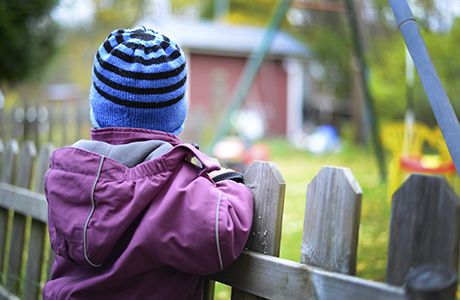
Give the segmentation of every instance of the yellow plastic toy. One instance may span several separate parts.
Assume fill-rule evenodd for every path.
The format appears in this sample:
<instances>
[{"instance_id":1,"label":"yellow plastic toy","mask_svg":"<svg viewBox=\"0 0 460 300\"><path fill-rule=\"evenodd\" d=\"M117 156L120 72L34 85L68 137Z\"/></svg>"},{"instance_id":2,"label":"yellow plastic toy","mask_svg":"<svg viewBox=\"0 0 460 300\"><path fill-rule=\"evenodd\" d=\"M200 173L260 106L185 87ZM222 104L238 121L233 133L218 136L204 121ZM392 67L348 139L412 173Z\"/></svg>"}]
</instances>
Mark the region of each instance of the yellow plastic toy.
<instances>
[{"instance_id":1,"label":"yellow plastic toy","mask_svg":"<svg viewBox=\"0 0 460 300\"><path fill-rule=\"evenodd\" d=\"M413 173L436 174L444 175L451 185L457 174L441 132L438 127L432 128L425 124L417 121L411 122L400 121L391 123L385 126L381 131L380 137L382 142L382 146L391 152L391 159L388 172L387 201L390 202L393 194L404 181L408 174ZM433 154L427 154L423 152L427 147L436 152Z\"/></svg>"}]
</instances>

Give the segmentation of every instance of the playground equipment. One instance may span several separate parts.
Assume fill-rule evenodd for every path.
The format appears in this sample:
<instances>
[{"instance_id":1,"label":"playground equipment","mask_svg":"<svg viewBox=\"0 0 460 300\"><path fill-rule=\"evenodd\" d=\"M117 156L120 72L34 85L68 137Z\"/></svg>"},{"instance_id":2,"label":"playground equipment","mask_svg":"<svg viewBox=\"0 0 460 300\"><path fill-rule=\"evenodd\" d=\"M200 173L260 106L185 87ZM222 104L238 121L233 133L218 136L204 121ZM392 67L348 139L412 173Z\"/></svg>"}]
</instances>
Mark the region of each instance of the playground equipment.
<instances>
[{"instance_id":1,"label":"playground equipment","mask_svg":"<svg viewBox=\"0 0 460 300\"><path fill-rule=\"evenodd\" d=\"M269 148L263 143L246 144L240 136L227 136L215 145L212 150L212 154L220 163L225 168L229 168L244 173L255 160L264 161L269 161L270 152Z\"/></svg>"},{"instance_id":2,"label":"playground equipment","mask_svg":"<svg viewBox=\"0 0 460 300\"><path fill-rule=\"evenodd\" d=\"M360 79L362 83L365 103L364 110L369 121L370 133L370 138L374 147L376 157L381 179L385 181L386 173L386 168L384 162L384 153L378 138L378 124L374 109L374 104L368 84L368 76L367 65L362 44L361 46L359 27L357 23L355 8L354 9L353 0L345 0L345 4L335 1L301 1L281 0L267 27L266 31L260 44L253 51L247 61L235 88L233 90L228 104L224 109L222 114L221 121L216 128L209 144L205 147L204 152L207 153L211 152L212 147L218 143L228 132L231 125L231 117L237 111L244 101L258 72L283 17L292 3L294 7L306 9L319 10L341 13L347 13L352 31L353 43L354 50L360 70Z\"/></svg>"},{"instance_id":3,"label":"playground equipment","mask_svg":"<svg viewBox=\"0 0 460 300\"><path fill-rule=\"evenodd\" d=\"M388 174L387 201L390 202L393 194L403 182L409 173L416 173L444 175L451 186L453 186L456 175L456 170L449 154L448 150L441 132L437 126L432 128L425 124L420 122L416 122L410 123L401 121L397 121L386 125L382 128L380 136L383 147L387 149L391 152L391 157ZM429 148L436 153L427 153L424 149Z\"/></svg>"},{"instance_id":4,"label":"playground equipment","mask_svg":"<svg viewBox=\"0 0 460 300\"><path fill-rule=\"evenodd\" d=\"M460 125L431 59L414 17L406 1L400 0L388 0L406 44L422 83L442 134L437 136L441 144L445 141L454 165L460 168ZM215 145L226 133L230 126L230 115L237 110L243 101L258 71L267 49L271 42L274 32L279 26L281 19L292 1L282 0L268 27L264 38L259 46L251 55L230 100L230 104L225 111L222 121L216 130L210 146ZM359 37L359 29L356 22L353 0L345 0L346 6L336 10L338 12L348 12L352 29L354 48L362 69L361 78L363 84L368 116L370 120L371 134L382 179L386 174L383 153L378 138L377 122L373 110L373 103L367 83L367 71L365 59ZM422 157L417 160L402 159L402 165L414 169L423 170ZM452 170L450 165L448 171Z\"/></svg>"},{"instance_id":5,"label":"playground equipment","mask_svg":"<svg viewBox=\"0 0 460 300\"><path fill-rule=\"evenodd\" d=\"M424 89L431 106L437 122L448 149L453 162L456 167L458 173L460 166L460 141L458 137L460 136L460 125L437 72L417 25L414 17L406 1L400 0L388 0L392 9L408 50L411 56Z\"/></svg>"}]
</instances>

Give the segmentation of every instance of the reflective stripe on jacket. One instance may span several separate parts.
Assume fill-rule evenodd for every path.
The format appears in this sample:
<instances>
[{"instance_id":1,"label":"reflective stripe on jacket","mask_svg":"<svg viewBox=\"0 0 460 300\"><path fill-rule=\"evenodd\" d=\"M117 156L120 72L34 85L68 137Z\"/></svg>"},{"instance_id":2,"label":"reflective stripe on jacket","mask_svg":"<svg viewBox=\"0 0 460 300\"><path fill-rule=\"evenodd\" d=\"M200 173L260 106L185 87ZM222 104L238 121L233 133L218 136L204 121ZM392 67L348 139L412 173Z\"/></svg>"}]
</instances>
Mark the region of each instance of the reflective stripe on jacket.
<instances>
[{"instance_id":1,"label":"reflective stripe on jacket","mask_svg":"<svg viewBox=\"0 0 460 300\"><path fill-rule=\"evenodd\" d=\"M44 299L162 299L201 299L202 275L222 270L237 258L245 245L252 224L253 208L253 197L248 188L242 184L227 180L216 183L207 175L210 171L220 169L209 158L190 145L184 144L174 135L152 130L124 128L92 129L92 140L110 145L106 155L75 147L68 147L56 150L51 154L50 167L45 180L45 191L48 202L49 232L53 250L57 253L51 281L46 284L43 293ZM154 157L129 168L111 157L110 152L118 152L117 157L134 154L135 150L144 145L132 144L151 140L167 142L171 149L158 157L145 152L145 157ZM201 162L199 167L189 160L193 155ZM118 145L128 145L124 148L112 147Z\"/></svg>"}]
</instances>

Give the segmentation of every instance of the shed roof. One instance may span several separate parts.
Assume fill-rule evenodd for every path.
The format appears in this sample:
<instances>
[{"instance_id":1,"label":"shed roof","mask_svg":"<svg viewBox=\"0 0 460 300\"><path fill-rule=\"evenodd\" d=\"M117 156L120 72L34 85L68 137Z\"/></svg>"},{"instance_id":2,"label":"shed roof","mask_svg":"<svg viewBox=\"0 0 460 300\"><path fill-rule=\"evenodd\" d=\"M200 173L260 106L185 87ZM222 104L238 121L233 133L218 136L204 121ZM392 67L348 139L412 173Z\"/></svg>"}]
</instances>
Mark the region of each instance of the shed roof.
<instances>
[{"instance_id":1,"label":"shed roof","mask_svg":"<svg viewBox=\"0 0 460 300\"><path fill-rule=\"evenodd\" d=\"M184 50L194 53L237 56L248 56L261 42L266 29L264 28L248 26L238 26L214 22L196 21L185 21L174 19L163 20L161 23L153 21L152 18L145 18L138 24L153 29L170 37L180 45ZM278 31L269 49L267 55L273 57L289 57L306 58L310 57L310 51L301 43L288 34L282 31Z\"/></svg>"}]
</instances>

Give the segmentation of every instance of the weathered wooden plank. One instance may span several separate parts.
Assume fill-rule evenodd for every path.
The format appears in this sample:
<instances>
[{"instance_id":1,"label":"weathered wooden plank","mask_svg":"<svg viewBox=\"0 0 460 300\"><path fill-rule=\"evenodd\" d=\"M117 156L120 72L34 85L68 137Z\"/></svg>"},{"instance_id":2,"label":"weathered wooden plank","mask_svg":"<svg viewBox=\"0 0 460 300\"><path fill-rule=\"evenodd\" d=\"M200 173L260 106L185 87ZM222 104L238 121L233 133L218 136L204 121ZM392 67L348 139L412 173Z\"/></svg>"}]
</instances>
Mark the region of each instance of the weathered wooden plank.
<instances>
[{"instance_id":1,"label":"weathered wooden plank","mask_svg":"<svg viewBox=\"0 0 460 300\"><path fill-rule=\"evenodd\" d=\"M285 182L276 164L272 162L253 161L253 163L244 175L244 179L245 183L254 195L254 217L250 235L246 244L246 248L261 253L275 256L279 256L283 214L285 191Z\"/></svg>"},{"instance_id":2,"label":"weathered wooden plank","mask_svg":"<svg viewBox=\"0 0 460 300\"><path fill-rule=\"evenodd\" d=\"M244 175L244 181L246 186L250 189L254 196L254 216L250 235L246 244L246 248L251 250L270 255L279 256L282 224L282 217L284 204L285 186L285 182L276 164L272 162L254 161ZM256 298L248 294L240 291L236 289L232 289L232 299L247 300ZM207 288L204 292L205 299L213 299L213 288L212 283L206 283Z\"/></svg>"},{"instance_id":3,"label":"weathered wooden plank","mask_svg":"<svg viewBox=\"0 0 460 300\"><path fill-rule=\"evenodd\" d=\"M7 249L6 244L8 229L8 224L9 214L8 210L2 207L0 207L0 269L3 273L5 262L5 256L7 252L6 249ZM0 276L0 282L4 283L4 279L3 276ZM2 197L0 193L0 200L2 200Z\"/></svg>"},{"instance_id":4,"label":"weathered wooden plank","mask_svg":"<svg viewBox=\"0 0 460 300\"><path fill-rule=\"evenodd\" d=\"M16 186L25 188L29 189L31 185L32 171L34 161L37 155L37 151L34 142L30 141L24 141L20 154L19 159L19 164L17 168L15 183Z\"/></svg>"},{"instance_id":5,"label":"weathered wooden plank","mask_svg":"<svg viewBox=\"0 0 460 300\"><path fill-rule=\"evenodd\" d=\"M25 215L29 215L33 218L41 221L47 223L47 203L44 194L33 192L29 190L22 188L16 187L12 185L0 182L0 207L7 209L11 209Z\"/></svg>"},{"instance_id":6,"label":"weathered wooden plank","mask_svg":"<svg viewBox=\"0 0 460 300\"><path fill-rule=\"evenodd\" d=\"M26 270L24 285L23 298L26 299L37 299L41 293L40 281L42 272L44 250L44 246L46 229L47 228L45 223L32 219L31 232L28 252L28 256Z\"/></svg>"},{"instance_id":7,"label":"weathered wooden plank","mask_svg":"<svg viewBox=\"0 0 460 300\"><path fill-rule=\"evenodd\" d=\"M7 143L3 158L0 179L1 182L12 183L14 182L16 167L17 157L19 153L19 146L17 140L12 139Z\"/></svg>"},{"instance_id":8,"label":"weathered wooden plank","mask_svg":"<svg viewBox=\"0 0 460 300\"><path fill-rule=\"evenodd\" d=\"M441 300L451 300L455 299L457 287L457 274L452 268L442 265L424 265L415 269L408 274L406 282L406 287L408 298L410 300L430 300L434 299Z\"/></svg>"},{"instance_id":9,"label":"weathered wooden plank","mask_svg":"<svg viewBox=\"0 0 460 300\"><path fill-rule=\"evenodd\" d=\"M40 283L42 272L45 247L45 242L47 226L45 220L39 220L36 218L32 218L31 231L28 253L26 272L25 276L23 297L26 299L38 299L41 290ZM43 145L40 149L37 161L37 168L35 180L35 191L39 193L44 193L44 176L49 167L49 158L51 153L54 149L54 144L48 143Z\"/></svg>"},{"instance_id":10,"label":"weathered wooden plank","mask_svg":"<svg viewBox=\"0 0 460 300\"><path fill-rule=\"evenodd\" d=\"M46 279L47 281L51 280L51 277L52 269L55 259L55 253L50 246L49 251L49 256L47 264L47 268Z\"/></svg>"},{"instance_id":11,"label":"weathered wooden plank","mask_svg":"<svg viewBox=\"0 0 460 300\"><path fill-rule=\"evenodd\" d=\"M22 300L16 296L6 289L4 287L0 286L0 299L5 300Z\"/></svg>"},{"instance_id":12,"label":"weathered wooden plank","mask_svg":"<svg viewBox=\"0 0 460 300\"><path fill-rule=\"evenodd\" d=\"M13 183L17 157L19 153L19 148L18 144L16 140L12 139L7 143L5 151L3 157L0 176L0 181L7 183ZM0 270L3 271L5 266L6 242L7 235L8 231L8 227L9 213L8 208L0 207ZM4 201L5 197L0 191L0 201Z\"/></svg>"},{"instance_id":13,"label":"weathered wooden plank","mask_svg":"<svg viewBox=\"0 0 460 300\"><path fill-rule=\"evenodd\" d=\"M8 262L7 273L6 288L16 294L18 294L20 290L20 282L21 284L20 275L21 270L25 236L24 236L26 225L26 219L24 215L15 213L13 220L13 229L11 235L11 240L9 256Z\"/></svg>"},{"instance_id":14,"label":"weathered wooden plank","mask_svg":"<svg viewBox=\"0 0 460 300\"><path fill-rule=\"evenodd\" d=\"M215 281L208 278L205 278L203 288L203 300L212 300L214 299L215 289Z\"/></svg>"},{"instance_id":15,"label":"weathered wooden plank","mask_svg":"<svg viewBox=\"0 0 460 300\"><path fill-rule=\"evenodd\" d=\"M0 170L1 170L3 155L5 151L4 142L3 144L3 140L4 139L0 138ZM4 111L2 110L0 109L0 111Z\"/></svg>"},{"instance_id":16,"label":"weathered wooden plank","mask_svg":"<svg viewBox=\"0 0 460 300\"><path fill-rule=\"evenodd\" d=\"M250 235L246 244L246 248L261 253L274 256L279 256L283 214L285 190L285 182L276 164L272 162L253 161L253 163L244 175L244 181L254 195L254 217ZM232 287L232 299L245 300L255 300L260 298Z\"/></svg>"},{"instance_id":17,"label":"weathered wooden plank","mask_svg":"<svg viewBox=\"0 0 460 300\"><path fill-rule=\"evenodd\" d=\"M324 167L308 185L301 253L301 262L310 265L345 274L354 275L356 268L357 249L361 207L362 191L359 185L348 168L330 167Z\"/></svg>"},{"instance_id":18,"label":"weathered wooden plank","mask_svg":"<svg viewBox=\"0 0 460 300\"><path fill-rule=\"evenodd\" d=\"M425 264L440 264L458 270L459 241L460 225L460 200L444 177L418 174L412 174L398 190L394 193L392 201L392 211L390 223L390 235L388 251L388 260L386 282L395 285L402 285L409 270Z\"/></svg>"},{"instance_id":19,"label":"weathered wooden plank","mask_svg":"<svg viewBox=\"0 0 460 300\"><path fill-rule=\"evenodd\" d=\"M25 240L26 220L26 214L23 214L17 211L14 211L13 218L13 223L8 264L6 285L7 289L16 293L19 293L21 281L20 279L23 260L23 252ZM28 189L30 188L33 163L37 153L36 151L35 144L31 141L24 141L19 158L19 163L17 167L16 178L16 186Z\"/></svg>"},{"instance_id":20,"label":"weathered wooden plank","mask_svg":"<svg viewBox=\"0 0 460 300\"><path fill-rule=\"evenodd\" d=\"M232 264L221 272L211 275L212 279L235 287L239 289L264 298L286 300L292 299L333 300L339 299L344 300L385 300L405 300L404 289L343 274L333 272L280 258L245 250L239 258Z\"/></svg>"},{"instance_id":21,"label":"weathered wooden plank","mask_svg":"<svg viewBox=\"0 0 460 300\"><path fill-rule=\"evenodd\" d=\"M46 172L49 168L49 162L51 153L55 148L54 144L50 143L46 143L40 147L40 150L37 159L37 165L35 181L35 191L39 193L44 193L44 179Z\"/></svg>"}]
</instances>

